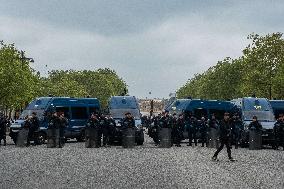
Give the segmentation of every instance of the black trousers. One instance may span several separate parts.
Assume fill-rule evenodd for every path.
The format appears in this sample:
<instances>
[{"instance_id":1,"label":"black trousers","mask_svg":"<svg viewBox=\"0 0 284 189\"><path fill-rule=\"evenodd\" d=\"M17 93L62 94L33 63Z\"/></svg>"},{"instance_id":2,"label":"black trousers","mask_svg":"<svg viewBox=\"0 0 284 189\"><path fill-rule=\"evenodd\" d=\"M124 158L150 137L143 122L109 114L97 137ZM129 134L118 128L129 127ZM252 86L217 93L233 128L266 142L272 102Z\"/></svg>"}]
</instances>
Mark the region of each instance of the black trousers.
<instances>
[{"instance_id":1,"label":"black trousers","mask_svg":"<svg viewBox=\"0 0 284 189\"><path fill-rule=\"evenodd\" d=\"M217 157L220 152L221 152L224 147L225 146L226 146L228 155L228 158L231 159L232 157L231 158L231 153L230 140L228 139L220 139L221 143L221 145L216 152L215 151L214 157Z\"/></svg>"},{"instance_id":2,"label":"black trousers","mask_svg":"<svg viewBox=\"0 0 284 189\"><path fill-rule=\"evenodd\" d=\"M174 144L175 144L179 145L181 142L181 132L179 130L175 130L175 128L172 132L173 145Z\"/></svg>"},{"instance_id":3,"label":"black trousers","mask_svg":"<svg viewBox=\"0 0 284 189\"><path fill-rule=\"evenodd\" d=\"M202 147L205 145L203 144L207 145L207 133L205 132L201 132L201 136L200 140L201 138Z\"/></svg>"},{"instance_id":4,"label":"black trousers","mask_svg":"<svg viewBox=\"0 0 284 189\"><path fill-rule=\"evenodd\" d=\"M108 128L104 128L102 131L103 137L103 145L106 146L104 145L109 145L110 132Z\"/></svg>"},{"instance_id":5,"label":"black trousers","mask_svg":"<svg viewBox=\"0 0 284 189\"><path fill-rule=\"evenodd\" d=\"M4 145L6 145L6 133L4 131L0 131L0 146L1 144L2 139L4 141Z\"/></svg>"},{"instance_id":6,"label":"black trousers","mask_svg":"<svg viewBox=\"0 0 284 189\"><path fill-rule=\"evenodd\" d=\"M189 139L189 143L190 147L192 145L192 141L193 139L196 147L197 145L197 135L196 137L197 132L195 130L191 129L189 130L188 131Z\"/></svg>"}]
</instances>

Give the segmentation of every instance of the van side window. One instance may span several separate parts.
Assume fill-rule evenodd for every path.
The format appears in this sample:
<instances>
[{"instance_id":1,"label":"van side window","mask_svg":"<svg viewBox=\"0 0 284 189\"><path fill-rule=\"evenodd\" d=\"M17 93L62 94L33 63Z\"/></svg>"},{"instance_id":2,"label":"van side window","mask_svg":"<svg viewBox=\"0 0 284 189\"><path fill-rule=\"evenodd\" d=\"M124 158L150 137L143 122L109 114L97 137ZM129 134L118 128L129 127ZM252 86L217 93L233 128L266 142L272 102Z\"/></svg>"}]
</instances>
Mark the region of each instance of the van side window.
<instances>
[{"instance_id":1,"label":"van side window","mask_svg":"<svg viewBox=\"0 0 284 189\"><path fill-rule=\"evenodd\" d=\"M216 118L216 119L221 120L222 120L224 116L225 110L211 109L209 109L209 116L211 117L212 114L214 114Z\"/></svg>"},{"instance_id":2,"label":"van side window","mask_svg":"<svg viewBox=\"0 0 284 189\"><path fill-rule=\"evenodd\" d=\"M85 107L71 107L72 119L88 119L87 108Z\"/></svg>"},{"instance_id":3,"label":"van side window","mask_svg":"<svg viewBox=\"0 0 284 189\"><path fill-rule=\"evenodd\" d=\"M56 107L56 112L64 112L65 117L68 119L70 118L69 109L69 107Z\"/></svg>"},{"instance_id":4,"label":"van side window","mask_svg":"<svg viewBox=\"0 0 284 189\"><path fill-rule=\"evenodd\" d=\"M90 115L92 113L99 113L98 110L98 108L96 107L89 107L89 111Z\"/></svg>"}]
</instances>

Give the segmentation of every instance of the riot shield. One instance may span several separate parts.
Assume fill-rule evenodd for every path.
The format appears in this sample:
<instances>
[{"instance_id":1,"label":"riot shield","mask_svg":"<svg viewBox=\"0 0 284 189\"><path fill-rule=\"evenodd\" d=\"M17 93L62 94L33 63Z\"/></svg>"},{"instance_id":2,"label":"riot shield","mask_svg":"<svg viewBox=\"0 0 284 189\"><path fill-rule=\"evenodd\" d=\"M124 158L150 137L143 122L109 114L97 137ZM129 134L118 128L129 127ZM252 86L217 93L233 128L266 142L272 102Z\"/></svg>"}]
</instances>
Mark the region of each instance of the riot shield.
<instances>
[{"instance_id":1,"label":"riot shield","mask_svg":"<svg viewBox=\"0 0 284 189\"><path fill-rule=\"evenodd\" d=\"M127 128L123 130L123 137L122 146L125 148L134 148L135 144L135 129L133 128Z\"/></svg>"},{"instance_id":2,"label":"riot shield","mask_svg":"<svg viewBox=\"0 0 284 189\"><path fill-rule=\"evenodd\" d=\"M25 147L27 144L28 136L29 132L29 129L27 128L22 128L18 133L17 139L16 146L21 147Z\"/></svg>"},{"instance_id":3,"label":"riot shield","mask_svg":"<svg viewBox=\"0 0 284 189\"><path fill-rule=\"evenodd\" d=\"M59 146L59 139L60 141L59 133L59 129L51 128L50 127L47 131L47 148L54 148Z\"/></svg>"},{"instance_id":4,"label":"riot shield","mask_svg":"<svg viewBox=\"0 0 284 189\"><path fill-rule=\"evenodd\" d=\"M160 142L159 147L164 148L171 148L172 146L171 131L173 129L167 128L161 128L159 132L159 134Z\"/></svg>"},{"instance_id":5,"label":"riot shield","mask_svg":"<svg viewBox=\"0 0 284 189\"><path fill-rule=\"evenodd\" d=\"M249 150L260 150L262 147L262 131L260 130L250 130L249 133Z\"/></svg>"},{"instance_id":6,"label":"riot shield","mask_svg":"<svg viewBox=\"0 0 284 189\"><path fill-rule=\"evenodd\" d=\"M218 146L218 130L214 128L210 128L208 134L208 148L218 148L219 144Z\"/></svg>"},{"instance_id":7,"label":"riot shield","mask_svg":"<svg viewBox=\"0 0 284 189\"><path fill-rule=\"evenodd\" d=\"M88 127L87 129L86 127L85 134L85 147L88 148L94 148L94 147L98 148L100 145L100 140L99 142L100 138L99 140L98 130L94 128Z\"/></svg>"}]
</instances>

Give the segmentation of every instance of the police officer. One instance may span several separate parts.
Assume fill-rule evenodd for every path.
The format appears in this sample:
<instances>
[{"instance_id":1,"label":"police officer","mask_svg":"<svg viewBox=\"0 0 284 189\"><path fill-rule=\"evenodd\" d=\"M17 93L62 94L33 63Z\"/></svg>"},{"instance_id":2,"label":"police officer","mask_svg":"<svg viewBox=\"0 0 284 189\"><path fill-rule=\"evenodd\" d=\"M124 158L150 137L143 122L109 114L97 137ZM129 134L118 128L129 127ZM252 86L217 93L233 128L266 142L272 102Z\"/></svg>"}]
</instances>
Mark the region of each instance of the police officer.
<instances>
[{"instance_id":1,"label":"police officer","mask_svg":"<svg viewBox=\"0 0 284 189\"><path fill-rule=\"evenodd\" d=\"M123 136L122 140L123 144L122 142L123 147L128 147L130 144L130 146L134 145L135 141L135 134L134 130L135 126L135 120L133 116L132 116L130 112L128 112L125 114L125 118L124 118L121 123L122 125L122 136ZM131 141L131 143L129 139L131 138L129 137L130 135L133 140L134 137L134 142L132 139Z\"/></svg>"},{"instance_id":2,"label":"police officer","mask_svg":"<svg viewBox=\"0 0 284 189\"><path fill-rule=\"evenodd\" d=\"M92 113L91 116L87 122L87 127L92 128L94 128L97 134L97 138L95 138L96 142L96 146L94 147L99 148L100 146L101 136L99 135L101 132L101 126L99 117L96 113Z\"/></svg>"},{"instance_id":3,"label":"police officer","mask_svg":"<svg viewBox=\"0 0 284 189\"><path fill-rule=\"evenodd\" d=\"M243 123L238 114L234 114L233 118L232 119L232 138L233 142L235 145L235 149L238 149L239 141L240 143L241 134L244 128Z\"/></svg>"},{"instance_id":4,"label":"police officer","mask_svg":"<svg viewBox=\"0 0 284 189\"><path fill-rule=\"evenodd\" d=\"M180 114L175 124L173 124L174 142L175 143L177 147L181 147L181 144L180 144L182 140L183 136L184 126L184 115L182 114Z\"/></svg>"},{"instance_id":5,"label":"police officer","mask_svg":"<svg viewBox=\"0 0 284 189\"><path fill-rule=\"evenodd\" d=\"M162 116L159 121L159 134L158 132L160 142L159 143L162 147L164 144L163 145L162 140L164 141L166 146L169 147L173 145L172 140L173 139L172 132L174 120L175 119L171 116L170 115L168 110L167 110L162 113Z\"/></svg>"},{"instance_id":6,"label":"police officer","mask_svg":"<svg viewBox=\"0 0 284 189\"><path fill-rule=\"evenodd\" d=\"M153 126L149 128L148 133L149 131L149 136L153 138L154 141L156 146L159 145L159 130L160 128L159 121L161 118L161 114L158 114L158 116L155 116L152 118Z\"/></svg>"},{"instance_id":7,"label":"police officer","mask_svg":"<svg viewBox=\"0 0 284 189\"><path fill-rule=\"evenodd\" d=\"M60 136L59 143L59 148L62 148L65 142L64 133L66 126L67 128L68 122L68 121L66 117L65 116L64 112L60 112L60 116L59 117L60 121L59 130L59 138Z\"/></svg>"},{"instance_id":8,"label":"police officer","mask_svg":"<svg viewBox=\"0 0 284 189\"><path fill-rule=\"evenodd\" d=\"M208 128L206 118L203 116L202 116L200 121L199 122L198 126L200 134L201 144L202 142L202 147L204 147L204 144L207 144L207 132Z\"/></svg>"},{"instance_id":9,"label":"police officer","mask_svg":"<svg viewBox=\"0 0 284 189\"><path fill-rule=\"evenodd\" d=\"M167 110L162 113L162 117L160 118L159 123L160 128L172 128L173 119L172 118L169 114L169 111Z\"/></svg>"},{"instance_id":10,"label":"police officer","mask_svg":"<svg viewBox=\"0 0 284 189\"><path fill-rule=\"evenodd\" d=\"M209 129L213 129L218 130L219 126L219 124L218 120L217 120L215 115L213 114L212 113L211 119L210 119L208 124L209 128Z\"/></svg>"},{"instance_id":11,"label":"police officer","mask_svg":"<svg viewBox=\"0 0 284 189\"><path fill-rule=\"evenodd\" d=\"M103 143L103 147L107 147L109 144L109 131L110 133L109 129L110 130L107 118L104 114L101 114L100 119L100 124L102 129Z\"/></svg>"},{"instance_id":12,"label":"police officer","mask_svg":"<svg viewBox=\"0 0 284 189\"><path fill-rule=\"evenodd\" d=\"M217 157L220 151L223 149L224 145L226 145L228 156L229 160L232 161L236 161L232 158L231 153L230 143L231 135L231 130L232 126L231 125L229 113L226 112L224 115L224 119L220 122L220 139L221 145L215 153L213 157L212 156L212 160L216 161L217 159Z\"/></svg>"},{"instance_id":13,"label":"police officer","mask_svg":"<svg viewBox=\"0 0 284 189\"><path fill-rule=\"evenodd\" d=\"M32 121L32 116L27 116L26 115L25 120L23 124L23 129L29 129L28 135L27 138L27 143L26 145L27 147L30 146L30 139L32 138L33 132L33 128L31 127L33 127L32 123L31 119Z\"/></svg>"},{"instance_id":14,"label":"police officer","mask_svg":"<svg viewBox=\"0 0 284 189\"><path fill-rule=\"evenodd\" d=\"M208 123L209 131L209 136L211 143L210 142L210 147L212 147L216 148L218 145L217 137L219 129L219 122L216 118L215 114L212 114L211 116L211 120L210 118Z\"/></svg>"},{"instance_id":15,"label":"police officer","mask_svg":"<svg viewBox=\"0 0 284 189\"><path fill-rule=\"evenodd\" d=\"M37 135L36 137L36 132L38 132L39 126L39 120L37 116L37 113L36 112L32 112L32 115L30 119L31 126L30 124L29 132L28 136L27 145L30 145L30 141L33 140L34 140L34 145L38 145L39 144L38 139Z\"/></svg>"},{"instance_id":16,"label":"police officer","mask_svg":"<svg viewBox=\"0 0 284 189\"><path fill-rule=\"evenodd\" d=\"M122 120L121 124L122 122L122 127L123 129L130 128L135 128L135 121L133 117L130 112L128 112L125 114L125 118Z\"/></svg>"},{"instance_id":17,"label":"police officer","mask_svg":"<svg viewBox=\"0 0 284 189\"><path fill-rule=\"evenodd\" d=\"M116 126L116 122L115 121L111 116L109 113L106 117L107 121L108 133L108 141L107 145L109 145L110 145L112 141L111 142L111 137L113 137L115 133ZM109 147L111 146L107 146Z\"/></svg>"},{"instance_id":18,"label":"police officer","mask_svg":"<svg viewBox=\"0 0 284 189\"><path fill-rule=\"evenodd\" d=\"M2 113L0 116L0 145L1 147L1 143L2 139L4 142L4 146L6 146L6 129L7 125L9 122L4 116Z\"/></svg>"},{"instance_id":19,"label":"police officer","mask_svg":"<svg viewBox=\"0 0 284 189\"><path fill-rule=\"evenodd\" d=\"M250 130L254 129L258 131L261 131L262 127L262 126L259 122L257 118L257 116L253 116L252 122L249 124L248 129Z\"/></svg>"},{"instance_id":20,"label":"police officer","mask_svg":"<svg viewBox=\"0 0 284 189\"><path fill-rule=\"evenodd\" d=\"M56 140L59 138L56 138L60 136L57 136L56 131L57 128L58 130L61 126L60 127L61 123L60 123L61 121L59 117L60 113L58 112L53 112L51 116L49 118L48 129L50 129L52 133L51 137L52 137L53 142L52 147L56 147L57 143L56 145Z\"/></svg>"},{"instance_id":21,"label":"police officer","mask_svg":"<svg viewBox=\"0 0 284 189\"><path fill-rule=\"evenodd\" d=\"M197 123L197 119L193 116L191 112L188 112L185 119L185 126L188 133L189 140L189 144L186 146L192 146L192 140L194 140L194 143L196 147L197 145L197 130L198 132Z\"/></svg>"},{"instance_id":22,"label":"police officer","mask_svg":"<svg viewBox=\"0 0 284 189\"><path fill-rule=\"evenodd\" d=\"M279 146L283 146L282 147L284 151L284 115L282 114L280 114L278 119L277 120L277 121L274 126L274 127L273 131L274 129L275 143L275 149L278 150Z\"/></svg>"}]
</instances>

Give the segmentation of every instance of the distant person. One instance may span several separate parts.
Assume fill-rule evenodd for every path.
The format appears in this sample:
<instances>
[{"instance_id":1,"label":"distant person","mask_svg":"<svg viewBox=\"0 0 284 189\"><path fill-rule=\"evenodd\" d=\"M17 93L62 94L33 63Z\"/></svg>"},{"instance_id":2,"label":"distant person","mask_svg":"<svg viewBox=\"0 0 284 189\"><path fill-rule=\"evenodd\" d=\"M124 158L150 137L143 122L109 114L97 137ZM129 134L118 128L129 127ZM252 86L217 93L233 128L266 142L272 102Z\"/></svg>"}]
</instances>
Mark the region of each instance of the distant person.
<instances>
[{"instance_id":1,"label":"distant person","mask_svg":"<svg viewBox=\"0 0 284 189\"><path fill-rule=\"evenodd\" d=\"M220 139L221 145L215 153L213 157L212 156L212 160L216 161L217 159L218 161L217 157L218 155L224 147L224 145L226 145L228 157L230 161L236 161L232 158L231 153L230 143L231 137L231 130L232 126L231 125L229 113L226 112L224 115L224 119L220 122Z\"/></svg>"},{"instance_id":2,"label":"distant person","mask_svg":"<svg viewBox=\"0 0 284 189\"><path fill-rule=\"evenodd\" d=\"M135 121L131 113L129 112L128 111L125 115L125 117L122 121L122 125L123 129L130 128L135 128Z\"/></svg>"},{"instance_id":3,"label":"distant person","mask_svg":"<svg viewBox=\"0 0 284 189\"><path fill-rule=\"evenodd\" d=\"M3 114L1 114L0 117L0 145L1 147L1 142L3 139L3 145L6 146L6 132L7 126L9 122Z\"/></svg>"},{"instance_id":4,"label":"distant person","mask_svg":"<svg viewBox=\"0 0 284 189\"><path fill-rule=\"evenodd\" d=\"M59 127L59 148L62 148L65 143L64 133L66 128L67 128L68 124L68 120L65 116L65 113L64 112L60 112L59 115L60 124Z\"/></svg>"},{"instance_id":5,"label":"distant person","mask_svg":"<svg viewBox=\"0 0 284 189\"><path fill-rule=\"evenodd\" d=\"M241 134L244 128L244 127L243 123L238 114L235 114L232 119L232 138L233 142L235 145L235 149L237 149L239 145L241 137Z\"/></svg>"},{"instance_id":6,"label":"distant person","mask_svg":"<svg viewBox=\"0 0 284 189\"><path fill-rule=\"evenodd\" d=\"M208 127L206 118L203 116L202 116L200 121L198 125L198 126L200 133L200 137L202 145L203 148L205 143L206 145L207 143L207 135Z\"/></svg>"},{"instance_id":7,"label":"distant person","mask_svg":"<svg viewBox=\"0 0 284 189\"><path fill-rule=\"evenodd\" d=\"M184 123L183 114L181 114L177 117L173 116L173 127L172 131L173 139L173 145L174 143L177 147L181 147L182 136L184 127Z\"/></svg>"},{"instance_id":8,"label":"distant person","mask_svg":"<svg viewBox=\"0 0 284 189\"><path fill-rule=\"evenodd\" d=\"M36 132L38 132L40 126L39 125L39 120L37 116L37 113L35 112L33 112L31 118L30 117L31 127L29 129L28 139L27 141L28 145L30 145L30 141L32 140L34 141L34 145L40 144L39 143L37 135L36 137Z\"/></svg>"},{"instance_id":9,"label":"distant person","mask_svg":"<svg viewBox=\"0 0 284 189\"><path fill-rule=\"evenodd\" d=\"M192 139L194 142L195 146L197 146L197 130L198 132L197 120L190 111L186 114L185 121L185 127L188 133L189 141L188 145L186 146L192 146Z\"/></svg>"},{"instance_id":10,"label":"distant person","mask_svg":"<svg viewBox=\"0 0 284 189\"><path fill-rule=\"evenodd\" d=\"M96 140L96 144L95 147L98 148L101 146L101 124L100 119L98 115L99 114L97 114L93 112L87 122L87 126L85 127L89 128L93 128L97 134L95 140Z\"/></svg>"},{"instance_id":11,"label":"distant person","mask_svg":"<svg viewBox=\"0 0 284 189\"><path fill-rule=\"evenodd\" d=\"M257 116L253 116L252 122L249 124L248 129L250 130L254 130L261 131L262 127L262 126L259 122Z\"/></svg>"},{"instance_id":12,"label":"distant person","mask_svg":"<svg viewBox=\"0 0 284 189\"><path fill-rule=\"evenodd\" d=\"M159 126L162 128L172 128L172 122L173 120L171 116L170 117L169 112L170 111L166 110L162 113L162 116L159 121Z\"/></svg>"},{"instance_id":13,"label":"distant person","mask_svg":"<svg viewBox=\"0 0 284 189\"><path fill-rule=\"evenodd\" d=\"M280 145L281 147L282 145L283 151L284 149L284 115L282 114L280 114L278 119L277 120L277 121L274 126L274 127L273 131L274 129L275 145L275 150L278 150Z\"/></svg>"}]
</instances>

